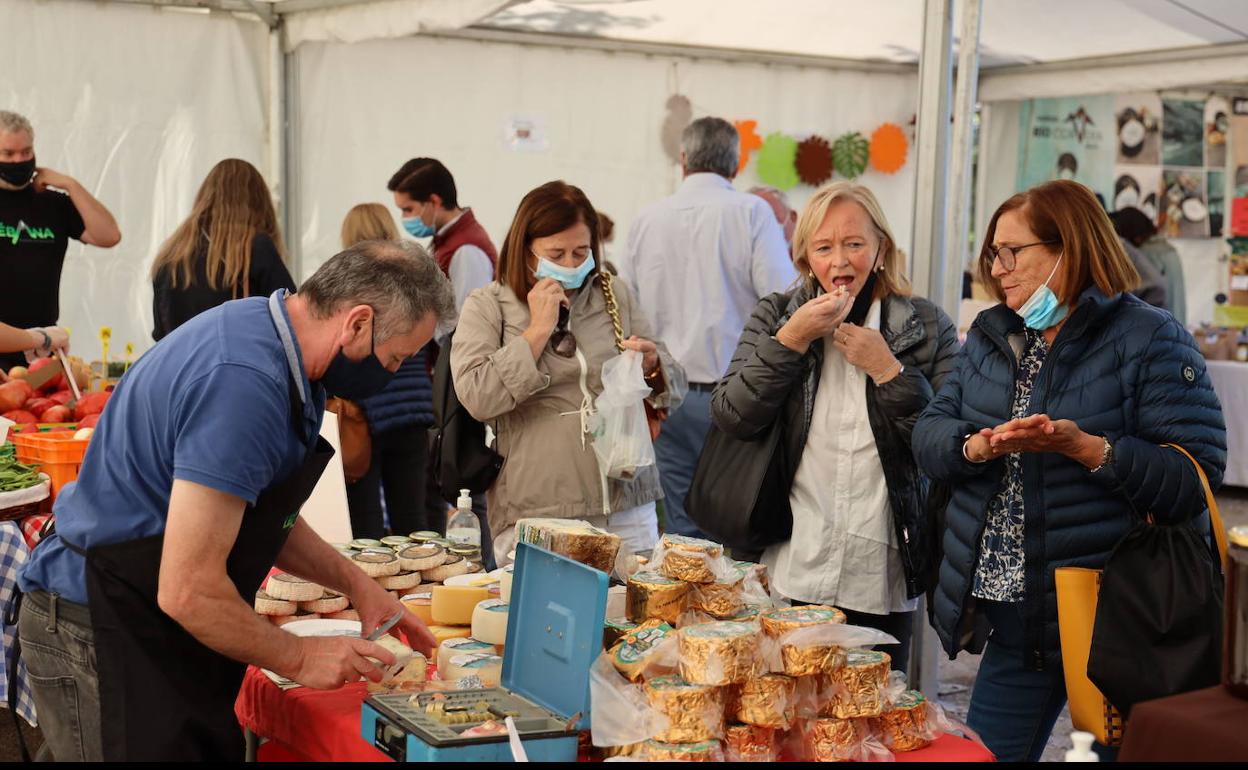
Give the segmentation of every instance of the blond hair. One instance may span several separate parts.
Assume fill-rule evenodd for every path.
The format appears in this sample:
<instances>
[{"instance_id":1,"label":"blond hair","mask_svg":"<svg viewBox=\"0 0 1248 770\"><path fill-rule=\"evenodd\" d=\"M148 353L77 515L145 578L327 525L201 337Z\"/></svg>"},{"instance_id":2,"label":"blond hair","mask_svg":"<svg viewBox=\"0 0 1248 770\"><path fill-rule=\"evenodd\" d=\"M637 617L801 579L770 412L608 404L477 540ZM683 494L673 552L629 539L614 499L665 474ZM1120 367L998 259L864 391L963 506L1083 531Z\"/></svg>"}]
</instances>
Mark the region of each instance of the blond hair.
<instances>
[{"instance_id":1,"label":"blond hair","mask_svg":"<svg viewBox=\"0 0 1248 770\"><path fill-rule=\"evenodd\" d=\"M388 209L380 203L363 203L355 206L348 212L342 224L341 231L342 246L345 250L365 240L380 240L395 241L399 240L399 232Z\"/></svg>"},{"instance_id":2,"label":"blond hair","mask_svg":"<svg viewBox=\"0 0 1248 770\"><path fill-rule=\"evenodd\" d=\"M205 271L209 287L217 291L229 288L235 298L250 296L249 280L253 239L259 234L266 234L284 260L284 248L271 195L260 173L252 164L240 159L227 159L216 164L206 177L197 194L190 215L161 247L152 266L151 276L154 281L167 269L172 286L179 289L189 288L195 276L194 260L202 248L205 252Z\"/></svg>"},{"instance_id":3,"label":"blond hair","mask_svg":"<svg viewBox=\"0 0 1248 770\"><path fill-rule=\"evenodd\" d=\"M830 208L839 201L850 201L862 207L869 217L881 243L881 269L874 293L876 299L892 294L906 296L912 293L911 284L905 273L905 254L899 247L877 199L869 188L847 181L836 181L821 188L811 197L798 219L793 238L793 252L795 265L804 278L813 279L807 253L815 232L823 223Z\"/></svg>"}]
</instances>

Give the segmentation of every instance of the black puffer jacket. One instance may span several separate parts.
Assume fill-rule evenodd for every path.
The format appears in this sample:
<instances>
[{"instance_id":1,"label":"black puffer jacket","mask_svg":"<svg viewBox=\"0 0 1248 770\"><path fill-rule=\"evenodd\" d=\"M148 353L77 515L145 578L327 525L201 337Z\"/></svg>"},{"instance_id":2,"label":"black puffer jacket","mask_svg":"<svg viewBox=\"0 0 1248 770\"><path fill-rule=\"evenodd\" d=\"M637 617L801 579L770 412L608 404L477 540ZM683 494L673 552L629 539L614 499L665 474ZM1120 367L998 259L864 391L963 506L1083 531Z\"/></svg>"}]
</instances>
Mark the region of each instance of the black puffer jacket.
<instances>
[{"instance_id":1,"label":"black puffer jacket","mask_svg":"<svg viewBox=\"0 0 1248 770\"><path fill-rule=\"evenodd\" d=\"M934 578L938 561L933 552L938 538L928 504L929 482L919 473L909 445L913 425L955 365L959 347L955 325L936 305L923 298L889 295L881 302L881 334L905 369L901 375L879 387L867 378L867 402L869 419L885 475L896 532L904 564L909 599L923 593ZM711 412L716 425L728 434L747 440L760 435L777 419L784 420L782 446L786 476L790 485L799 467L807 440L823 361L823 340L816 340L803 356L782 345L773 336L802 304L815 296L815 285L809 282L787 294L773 294L760 301L743 332L725 378L715 387Z\"/></svg>"}]
</instances>

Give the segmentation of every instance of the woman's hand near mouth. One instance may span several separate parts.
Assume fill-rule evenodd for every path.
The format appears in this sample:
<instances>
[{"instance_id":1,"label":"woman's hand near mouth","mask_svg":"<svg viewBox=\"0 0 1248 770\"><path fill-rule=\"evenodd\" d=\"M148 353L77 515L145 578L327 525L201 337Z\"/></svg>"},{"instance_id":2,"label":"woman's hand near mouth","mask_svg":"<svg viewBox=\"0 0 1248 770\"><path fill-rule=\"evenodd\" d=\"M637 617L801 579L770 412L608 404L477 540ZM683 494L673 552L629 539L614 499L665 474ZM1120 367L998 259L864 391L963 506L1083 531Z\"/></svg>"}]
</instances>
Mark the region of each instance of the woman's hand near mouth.
<instances>
[{"instance_id":1,"label":"woman's hand near mouth","mask_svg":"<svg viewBox=\"0 0 1248 770\"><path fill-rule=\"evenodd\" d=\"M843 290L839 290L834 293L826 293L812 299L803 304L774 336L782 345L800 354L805 354L813 340L829 336L834 333L848 314L853 304L853 296Z\"/></svg>"}]
</instances>

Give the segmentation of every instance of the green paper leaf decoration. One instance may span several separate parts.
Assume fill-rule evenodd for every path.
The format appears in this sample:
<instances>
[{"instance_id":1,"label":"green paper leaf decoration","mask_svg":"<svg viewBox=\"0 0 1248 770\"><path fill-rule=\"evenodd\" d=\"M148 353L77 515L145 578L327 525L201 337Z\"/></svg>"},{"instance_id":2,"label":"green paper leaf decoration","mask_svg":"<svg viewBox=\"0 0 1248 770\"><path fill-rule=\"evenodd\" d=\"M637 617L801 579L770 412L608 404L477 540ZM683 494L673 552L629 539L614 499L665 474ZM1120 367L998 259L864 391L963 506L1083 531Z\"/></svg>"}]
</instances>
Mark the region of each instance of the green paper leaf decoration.
<instances>
[{"instance_id":1,"label":"green paper leaf decoration","mask_svg":"<svg viewBox=\"0 0 1248 770\"><path fill-rule=\"evenodd\" d=\"M832 153L835 170L849 179L855 179L865 171L869 160L870 146L869 142L861 133L853 132L842 135L832 145Z\"/></svg>"},{"instance_id":2,"label":"green paper leaf decoration","mask_svg":"<svg viewBox=\"0 0 1248 770\"><path fill-rule=\"evenodd\" d=\"M777 132L768 135L757 154L756 173L760 180L781 190L787 190L796 186L800 181L795 166L798 144L796 139Z\"/></svg>"}]
</instances>

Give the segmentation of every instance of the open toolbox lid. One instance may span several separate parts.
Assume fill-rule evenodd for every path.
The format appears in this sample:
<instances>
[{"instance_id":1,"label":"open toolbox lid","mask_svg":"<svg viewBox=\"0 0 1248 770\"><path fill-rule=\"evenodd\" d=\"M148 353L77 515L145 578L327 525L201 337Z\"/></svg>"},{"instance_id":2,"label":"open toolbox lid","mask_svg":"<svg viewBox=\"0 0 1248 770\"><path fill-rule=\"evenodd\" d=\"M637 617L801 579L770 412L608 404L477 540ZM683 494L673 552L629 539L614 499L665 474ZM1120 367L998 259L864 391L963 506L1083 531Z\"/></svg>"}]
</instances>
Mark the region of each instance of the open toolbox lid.
<instances>
[{"instance_id":1,"label":"open toolbox lid","mask_svg":"<svg viewBox=\"0 0 1248 770\"><path fill-rule=\"evenodd\" d=\"M533 545L521 542L517 548L501 683L503 687L567 719L579 713L578 729L586 729L589 723L590 701L589 675L592 663L601 651L609 578L606 573Z\"/></svg>"}]
</instances>

